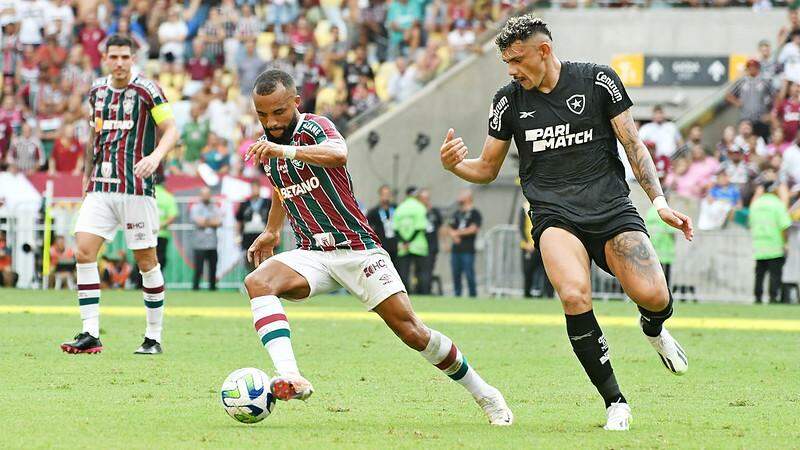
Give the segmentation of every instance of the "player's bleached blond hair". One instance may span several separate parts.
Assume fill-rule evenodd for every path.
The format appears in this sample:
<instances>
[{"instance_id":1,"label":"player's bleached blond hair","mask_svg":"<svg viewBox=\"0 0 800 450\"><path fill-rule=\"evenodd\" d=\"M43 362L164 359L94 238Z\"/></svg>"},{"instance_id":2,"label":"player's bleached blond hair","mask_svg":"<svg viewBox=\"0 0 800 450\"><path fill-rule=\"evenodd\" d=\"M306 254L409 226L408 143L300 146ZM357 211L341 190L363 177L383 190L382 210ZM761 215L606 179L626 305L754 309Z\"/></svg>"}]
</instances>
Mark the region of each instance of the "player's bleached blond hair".
<instances>
[{"instance_id":1,"label":"player's bleached blond hair","mask_svg":"<svg viewBox=\"0 0 800 450\"><path fill-rule=\"evenodd\" d=\"M501 52L505 51L509 47L516 41L524 41L536 34L540 33L545 35L552 40L552 35L547 25L542 19L531 14L524 15L510 18L494 41Z\"/></svg>"}]
</instances>

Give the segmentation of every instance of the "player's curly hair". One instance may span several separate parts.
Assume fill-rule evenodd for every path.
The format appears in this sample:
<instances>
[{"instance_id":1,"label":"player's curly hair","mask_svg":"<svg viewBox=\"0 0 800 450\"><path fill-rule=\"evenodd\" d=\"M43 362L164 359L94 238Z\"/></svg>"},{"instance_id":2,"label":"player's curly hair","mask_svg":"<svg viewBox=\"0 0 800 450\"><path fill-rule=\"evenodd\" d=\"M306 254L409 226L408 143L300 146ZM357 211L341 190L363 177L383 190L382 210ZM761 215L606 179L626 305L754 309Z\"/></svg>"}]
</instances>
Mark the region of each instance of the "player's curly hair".
<instances>
[{"instance_id":1,"label":"player's curly hair","mask_svg":"<svg viewBox=\"0 0 800 450\"><path fill-rule=\"evenodd\" d=\"M495 43L501 52L505 50L518 40L523 41L539 33L543 34L552 40L552 35L547 25L542 19L531 14L510 18L496 38Z\"/></svg>"}]
</instances>

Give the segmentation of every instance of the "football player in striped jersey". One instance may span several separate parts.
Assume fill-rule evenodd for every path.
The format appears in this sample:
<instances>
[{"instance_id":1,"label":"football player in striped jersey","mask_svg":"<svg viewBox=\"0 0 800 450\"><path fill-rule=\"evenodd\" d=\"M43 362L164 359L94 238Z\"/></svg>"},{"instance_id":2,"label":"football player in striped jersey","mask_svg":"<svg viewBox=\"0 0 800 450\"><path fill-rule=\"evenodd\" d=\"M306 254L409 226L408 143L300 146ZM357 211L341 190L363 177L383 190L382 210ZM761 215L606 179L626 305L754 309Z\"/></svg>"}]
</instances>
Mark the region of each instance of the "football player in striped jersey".
<instances>
[{"instance_id":1,"label":"football player in striped jersey","mask_svg":"<svg viewBox=\"0 0 800 450\"><path fill-rule=\"evenodd\" d=\"M254 105L266 135L249 149L247 155L264 163L275 192L266 228L248 250L248 257L257 267L244 281L250 298L255 328L278 373L271 383L272 393L281 400L307 399L313 391L311 384L301 376L291 347L289 322L279 299L300 300L343 287L359 298L366 309L377 313L402 341L470 392L493 425L511 425L513 416L499 390L485 382L470 365L450 338L422 323L413 310L405 288L387 253L357 205L350 176L346 168L348 150L344 140L329 119L298 111L300 100L292 77L281 70L268 70L257 78L253 93ZM273 256L284 221L288 215L298 248Z\"/></svg>"}]
</instances>

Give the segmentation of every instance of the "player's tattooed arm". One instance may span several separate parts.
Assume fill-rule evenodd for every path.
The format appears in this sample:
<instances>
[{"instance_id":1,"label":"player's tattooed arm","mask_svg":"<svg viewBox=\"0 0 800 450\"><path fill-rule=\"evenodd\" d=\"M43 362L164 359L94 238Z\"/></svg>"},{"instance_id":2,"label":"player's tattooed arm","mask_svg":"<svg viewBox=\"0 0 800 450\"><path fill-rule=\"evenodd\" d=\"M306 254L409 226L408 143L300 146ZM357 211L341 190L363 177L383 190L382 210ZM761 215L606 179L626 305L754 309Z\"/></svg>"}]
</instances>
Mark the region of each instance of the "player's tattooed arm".
<instances>
[{"instance_id":1,"label":"player's tattooed arm","mask_svg":"<svg viewBox=\"0 0 800 450\"><path fill-rule=\"evenodd\" d=\"M487 136L481 153L478 158L466 159L468 150L461 137L456 137L454 129L450 128L440 150L440 159L444 169L452 172L466 181L479 184L487 184L495 180L502 166L510 146L510 141L505 141Z\"/></svg>"},{"instance_id":2,"label":"player's tattooed arm","mask_svg":"<svg viewBox=\"0 0 800 450\"><path fill-rule=\"evenodd\" d=\"M632 169L637 180L648 196L651 201L659 196L663 196L663 191L658 178L655 165L649 152L644 144L639 137L637 129L629 109L611 119L611 123L617 138L624 148Z\"/></svg>"}]
</instances>

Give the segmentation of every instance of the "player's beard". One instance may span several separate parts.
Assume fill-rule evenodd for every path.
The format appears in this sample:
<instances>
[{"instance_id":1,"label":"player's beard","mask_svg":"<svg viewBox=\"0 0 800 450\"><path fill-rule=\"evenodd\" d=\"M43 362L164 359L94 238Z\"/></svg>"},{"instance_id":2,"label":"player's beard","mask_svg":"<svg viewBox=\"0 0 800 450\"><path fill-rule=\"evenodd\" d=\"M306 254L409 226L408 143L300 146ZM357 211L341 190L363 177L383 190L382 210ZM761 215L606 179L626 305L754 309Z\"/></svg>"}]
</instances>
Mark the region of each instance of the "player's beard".
<instances>
[{"instance_id":1,"label":"player's beard","mask_svg":"<svg viewBox=\"0 0 800 450\"><path fill-rule=\"evenodd\" d=\"M296 111L292 120L284 129L282 134L278 137L274 137L268 129L265 129L265 134L269 142L273 142L278 144L287 145L292 144L292 136L297 125L299 119L299 115Z\"/></svg>"}]
</instances>

